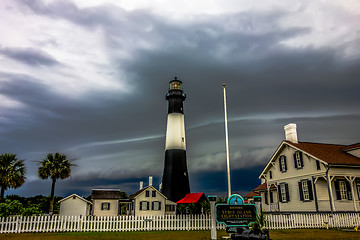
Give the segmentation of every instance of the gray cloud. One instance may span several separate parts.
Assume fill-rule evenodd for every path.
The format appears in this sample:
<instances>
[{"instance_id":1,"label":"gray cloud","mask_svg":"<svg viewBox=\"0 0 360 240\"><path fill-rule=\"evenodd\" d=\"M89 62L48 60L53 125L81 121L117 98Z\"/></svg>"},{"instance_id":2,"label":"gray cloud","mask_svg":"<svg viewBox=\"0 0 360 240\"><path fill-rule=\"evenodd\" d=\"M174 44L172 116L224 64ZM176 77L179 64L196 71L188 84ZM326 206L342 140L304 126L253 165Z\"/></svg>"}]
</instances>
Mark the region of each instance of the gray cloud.
<instances>
[{"instance_id":1,"label":"gray cloud","mask_svg":"<svg viewBox=\"0 0 360 240\"><path fill-rule=\"evenodd\" d=\"M161 180L163 163L167 107L165 96L169 81L176 75L181 79L186 93L185 112L189 174L193 191L216 192L224 191L225 154L222 83L226 82L227 90L231 163L234 174L234 190L244 193L258 184L257 178L262 169L284 137L283 126L290 122L298 123L299 140L349 144L358 142L360 127L359 93L360 59L356 53L347 58L345 53L357 46L359 41L352 39L340 45L294 47L284 44L287 40L306 36L315 30L309 26L284 27L281 23L295 12L275 10L260 12L252 11L213 15L199 14L190 22L172 21L145 10L126 11L120 7L105 5L88 8L79 8L71 1L55 1L47 3L34 1L16 1L24 14L39 16L55 25L64 20L77 30L100 31L112 78L114 82L125 82L129 85L125 92L110 88L92 88L79 95L65 95L54 89L56 84L44 84L45 75L38 72L23 72L12 69L0 73L0 95L20 103L20 108L5 108L0 120L7 118L6 122L0 126L0 152L14 152L26 159L30 179L26 186L13 192L23 194L48 193L47 185L40 189L36 189L36 162L50 152L59 151L77 159L72 178L59 184L58 195L76 192L85 196L90 194L91 188L108 186L121 188L131 194L137 190L138 181L146 179L148 175L154 175L157 185ZM2 47L1 54L35 68L39 66L55 66L59 64L55 56L48 55L45 50ZM82 65L68 66L67 71L58 74L63 77L70 77L77 81L75 71L82 71ZM93 64L94 59L88 59L98 71L103 71L104 63ZM71 92L73 88L64 84L55 87ZM91 75L88 85L93 84ZM57 42L53 36L49 41ZM92 49L81 49L86 53Z\"/></svg>"},{"instance_id":2,"label":"gray cloud","mask_svg":"<svg viewBox=\"0 0 360 240\"><path fill-rule=\"evenodd\" d=\"M29 48L0 48L0 54L4 55L12 59L23 63L27 65L34 66L51 66L60 64L57 60L47 53L39 49Z\"/></svg>"}]
</instances>

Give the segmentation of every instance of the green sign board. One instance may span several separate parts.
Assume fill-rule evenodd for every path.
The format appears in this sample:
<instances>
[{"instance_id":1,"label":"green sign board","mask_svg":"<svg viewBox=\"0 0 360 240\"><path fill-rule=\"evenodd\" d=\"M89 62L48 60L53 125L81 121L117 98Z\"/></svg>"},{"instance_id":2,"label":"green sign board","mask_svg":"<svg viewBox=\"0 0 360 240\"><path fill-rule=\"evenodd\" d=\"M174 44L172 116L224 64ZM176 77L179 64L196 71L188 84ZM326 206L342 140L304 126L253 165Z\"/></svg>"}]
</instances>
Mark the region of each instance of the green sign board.
<instances>
[{"instance_id":1,"label":"green sign board","mask_svg":"<svg viewBox=\"0 0 360 240\"><path fill-rule=\"evenodd\" d=\"M235 194L230 196L227 204L216 204L216 220L218 223L222 223L228 226L237 226L241 227L248 226L252 222L256 222L256 216L257 212L256 210L256 206L252 204L244 204L243 198L239 195Z\"/></svg>"}]
</instances>

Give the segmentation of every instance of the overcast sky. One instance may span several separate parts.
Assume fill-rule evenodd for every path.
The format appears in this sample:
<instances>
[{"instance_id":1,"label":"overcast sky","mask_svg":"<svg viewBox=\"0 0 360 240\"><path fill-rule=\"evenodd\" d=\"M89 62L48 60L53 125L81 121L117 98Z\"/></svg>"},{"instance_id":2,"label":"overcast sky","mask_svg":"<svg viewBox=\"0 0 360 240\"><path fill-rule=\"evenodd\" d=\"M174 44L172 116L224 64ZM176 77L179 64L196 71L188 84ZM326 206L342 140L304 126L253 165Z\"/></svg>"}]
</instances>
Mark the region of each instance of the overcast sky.
<instances>
[{"instance_id":1,"label":"overcast sky","mask_svg":"<svg viewBox=\"0 0 360 240\"><path fill-rule=\"evenodd\" d=\"M187 99L184 104L187 145L187 157L191 191L223 195L227 192L223 97L222 83L226 83L229 125L230 156L233 192L245 194L260 183L258 176L284 137L283 125L296 122L300 141L348 144L360 142L360 2L356 0L327 1L315 0L262 1L246 0L169 1L151 0L0 0L0 153L17 153L27 166L27 182L20 188L5 193L29 196L50 194L50 182L37 178L37 163L49 153L60 152L77 161L70 179L57 182L56 195L65 196L74 193L85 196L91 195L91 188L119 188L129 195L138 191L139 181L147 181L148 176L152 174L156 187L160 183L163 169L167 110L166 94L170 81L176 76L182 80Z\"/></svg>"}]
</instances>

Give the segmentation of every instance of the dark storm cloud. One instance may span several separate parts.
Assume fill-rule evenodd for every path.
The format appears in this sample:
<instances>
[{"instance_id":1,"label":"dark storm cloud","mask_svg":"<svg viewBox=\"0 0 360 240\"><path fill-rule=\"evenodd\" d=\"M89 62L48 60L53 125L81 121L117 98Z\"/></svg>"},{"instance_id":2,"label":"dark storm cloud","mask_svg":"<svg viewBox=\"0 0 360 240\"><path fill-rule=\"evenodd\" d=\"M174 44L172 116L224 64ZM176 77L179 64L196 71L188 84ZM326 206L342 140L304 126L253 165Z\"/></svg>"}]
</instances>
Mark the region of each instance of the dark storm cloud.
<instances>
[{"instance_id":1,"label":"dark storm cloud","mask_svg":"<svg viewBox=\"0 0 360 240\"><path fill-rule=\"evenodd\" d=\"M37 167L35 161L44 157L47 152L60 151L77 160L72 179L62 182L57 189L59 196L75 192L86 196L94 188L119 188L131 194L138 190L138 180L144 180L149 175L154 175L157 185L161 180L164 149L167 107L165 97L169 82L176 74L182 81L187 98L185 102L185 112L189 174L193 191L216 192L226 191L224 126L222 82L226 82L227 90L231 162L233 175L233 190L243 193L258 185L258 175L284 137L283 126L291 122L298 123L299 141L313 141L350 144L359 140L360 111L358 107L360 83L360 58L344 58L343 51L356 45L356 41L341 46L307 47L292 48L282 43L290 39L311 33L314 29L301 27L282 27L278 22L291 14L283 12L244 12L235 14L199 15L191 24L172 21L145 11L128 11L109 5L81 9L69 1L57 1L48 3L34 1L18 1L19 5L26 4L26 10L46 18L65 20L85 29L101 27L109 51L108 56L115 65L111 67L122 71L131 88L129 92L118 92L112 89L103 90L93 89L75 99L52 90L52 86L41 84L41 76L10 73L1 73L0 78L7 80L1 84L0 93L23 104L22 108L5 112L11 121L1 128L1 148L18 153L25 158L34 175ZM60 63L44 52L26 49L12 49L3 55L33 66L52 66ZM30 180L20 191L31 195L40 180ZM129 58L117 56L116 50L129 49ZM41 191L47 192L47 185L43 181ZM121 76L115 76L116 81L120 81Z\"/></svg>"},{"instance_id":2,"label":"dark storm cloud","mask_svg":"<svg viewBox=\"0 0 360 240\"><path fill-rule=\"evenodd\" d=\"M59 62L49 54L39 49L29 48L1 48L0 46L0 54L1 54L8 57L12 59L23 63L32 66L51 66L59 64Z\"/></svg>"}]
</instances>

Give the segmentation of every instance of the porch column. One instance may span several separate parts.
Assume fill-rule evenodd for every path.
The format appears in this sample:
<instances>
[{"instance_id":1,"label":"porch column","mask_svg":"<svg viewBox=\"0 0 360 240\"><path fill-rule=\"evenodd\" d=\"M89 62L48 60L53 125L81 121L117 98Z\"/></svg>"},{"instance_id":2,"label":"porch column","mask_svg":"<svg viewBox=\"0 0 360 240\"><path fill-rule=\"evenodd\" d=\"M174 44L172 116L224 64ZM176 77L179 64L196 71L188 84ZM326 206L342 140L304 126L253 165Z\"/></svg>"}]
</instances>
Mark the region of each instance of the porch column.
<instances>
[{"instance_id":1,"label":"porch column","mask_svg":"<svg viewBox=\"0 0 360 240\"><path fill-rule=\"evenodd\" d=\"M358 211L357 208L355 198L354 183L355 177L351 177L351 176L349 177L345 176L346 180L348 180L350 182L351 190L352 198L354 207L354 211Z\"/></svg>"},{"instance_id":2,"label":"porch column","mask_svg":"<svg viewBox=\"0 0 360 240\"><path fill-rule=\"evenodd\" d=\"M334 179L335 176L330 177L329 174L330 166L328 166L326 173L326 179L328 184L329 200L331 213L334 213L332 212L336 211L334 204L332 188L332 184L331 184L333 179Z\"/></svg>"}]
</instances>

